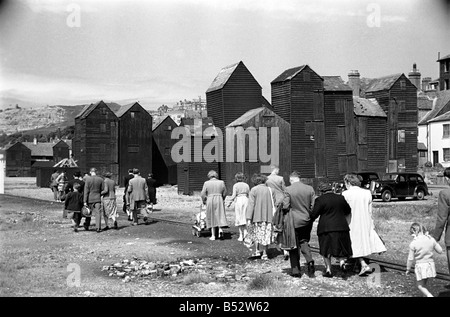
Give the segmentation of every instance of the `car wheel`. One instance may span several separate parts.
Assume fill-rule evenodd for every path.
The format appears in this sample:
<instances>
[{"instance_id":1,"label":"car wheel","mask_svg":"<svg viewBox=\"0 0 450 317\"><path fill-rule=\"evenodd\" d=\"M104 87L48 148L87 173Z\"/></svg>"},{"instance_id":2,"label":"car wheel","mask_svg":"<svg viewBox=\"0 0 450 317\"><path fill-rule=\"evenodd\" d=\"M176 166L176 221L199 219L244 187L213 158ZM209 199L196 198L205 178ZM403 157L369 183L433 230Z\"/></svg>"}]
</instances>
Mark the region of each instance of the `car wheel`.
<instances>
[{"instance_id":1,"label":"car wheel","mask_svg":"<svg viewBox=\"0 0 450 317\"><path fill-rule=\"evenodd\" d=\"M387 190L383 191L382 195L382 199L384 202L388 202L391 201L392 195L391 191L390 190Z\"/></svg>"},{"instance_id":2,"label":"car wheel","mask_svg":"<svg viewBox=\"0 0 450 317\"><path fill-rule=\"evenodd\" d=\"M423 200L425 196L425 192L424 191L420 189L420 191L419 189L416 193L416 198L419 200Z\"/></svg>"}]
</instances>

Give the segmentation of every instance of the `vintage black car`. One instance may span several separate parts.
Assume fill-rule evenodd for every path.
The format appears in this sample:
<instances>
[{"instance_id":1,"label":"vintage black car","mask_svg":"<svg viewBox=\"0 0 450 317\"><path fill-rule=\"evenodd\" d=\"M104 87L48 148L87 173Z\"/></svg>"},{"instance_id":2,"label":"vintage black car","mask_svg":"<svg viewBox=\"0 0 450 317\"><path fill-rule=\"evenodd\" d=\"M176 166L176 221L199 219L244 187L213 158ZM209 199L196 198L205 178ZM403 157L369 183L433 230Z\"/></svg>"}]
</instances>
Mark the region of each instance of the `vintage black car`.
<instances>
[{"instance_id":1,"label":"vintage black car","mask_svg":"<svg viewBox=\"0 0 450 317\"><path fill-rule=\"evenodd\" d=\"M374 182L371 187L372 196L375 198L381 198L383 201L388 202L393 198L398 198L399 200L403 200L408 197L412 197L419 200L423 200L425 196L430 195L428 189L427 185L421 175L417 173L405 173L388 173L382 177L382 179Z\"/></svg>"},{"instance_id":2,"label":"vintage black car","mask_svg":"<svg viewBox=\"0 0 450 317\"><path fill-rule=\"evenodd\" d=\"M379 180L379 175L375 172L356 172L357 175L362 184L359 186L366 189L370 189L370 185L372 181L376 181ZM333 191L336 193L340 193L346 190L346 187L343 181L339 182L334 182L333 185Z\"/></svg>"}]
</instances>

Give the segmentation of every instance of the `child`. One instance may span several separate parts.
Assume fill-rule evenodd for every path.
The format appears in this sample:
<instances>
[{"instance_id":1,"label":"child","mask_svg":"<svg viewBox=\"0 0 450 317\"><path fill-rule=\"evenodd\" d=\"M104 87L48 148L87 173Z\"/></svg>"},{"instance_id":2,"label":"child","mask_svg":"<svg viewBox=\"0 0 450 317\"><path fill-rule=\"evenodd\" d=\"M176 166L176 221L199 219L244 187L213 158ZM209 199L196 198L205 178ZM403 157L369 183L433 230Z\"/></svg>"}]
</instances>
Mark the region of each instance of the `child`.
<instances>
[{"instance_id":1,"label":"child","mask_svg":"<svg viewBox=\"0 0 450 317\"><path fill-rule=\"evenodd\" d=\"M227 207L229 208L234 201L235 205L235 224L239 230L239 236L238 241L242 242L247 234L246 225L246 216L245 214L249 200L248 197L250 190L249 185L244 181L245 177L242 172L235 173L235 178L236 182L233 186L233 191L232 195L229 200Z\"/></svg>"},{"instance_id":2,"label":"child","mask_svg":"<svg viewBox=\"0 0 450 317\"><path fill-rule=\"evenodd\" d=\"M433 250L440 254L443 252L441 246L437 243L435 239L428 235L428 233L424 227L418 223L413 223L410 228L410 234L414 237L409 246L410 250L407 262L407 267L406 274L407 276L415 259L415 273L418 284L418 288L426 297L434 297L426 288L428 279L436 276L435 264L433 258Z\"/></svg>"},{"instance_id":3,"label":"child","mask_svg":"<svg viewBox=\"0 0 450 317\"><path fill-rule=\"evenodd\" d=\"M73 192L68 193L64 202L65 206L65 210L68 214L68 212L73 212L74 230L76 232L78 232L78 227L79 227L82 215L81 214L81 210L83 206L83 196L79 191L79 190L81 186L79 183L74 183L73 186Z\"/></svg>"}]
</instances>

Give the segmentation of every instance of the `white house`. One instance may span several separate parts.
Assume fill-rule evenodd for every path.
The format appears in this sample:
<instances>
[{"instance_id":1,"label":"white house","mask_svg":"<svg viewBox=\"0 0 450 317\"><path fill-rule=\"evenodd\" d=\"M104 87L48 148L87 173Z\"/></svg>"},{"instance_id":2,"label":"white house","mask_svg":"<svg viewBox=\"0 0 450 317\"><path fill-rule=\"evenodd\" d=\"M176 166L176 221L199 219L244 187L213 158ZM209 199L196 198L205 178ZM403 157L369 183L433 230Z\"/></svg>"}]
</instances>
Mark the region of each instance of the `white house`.
<instances>
[{"instance_id":1,"label":"white house","mask_svg":"<svg viewBox=\"0 0 450 317\"><path fill-rule=\"evenodd\" d=\"M436 117L428 121L427 130L429 138L429 142L428 149L433 164L440 163L445 167L450 167L450 111L448 111L443 114Z\"/></svg>"},{"instance_id":2,"label":"white house","mask_svg":"<svg viewBox=\"0 0 450 317\"><path fill-rule=\"evenodd\" d=\"M450 167L450 90L440 91L433 102L433 109L426 114L418 124L419 126L418 142L425 144L428 151L428 160L432 162L433 165L439 163L446 167Z\"/></svg>"}]
</instances>

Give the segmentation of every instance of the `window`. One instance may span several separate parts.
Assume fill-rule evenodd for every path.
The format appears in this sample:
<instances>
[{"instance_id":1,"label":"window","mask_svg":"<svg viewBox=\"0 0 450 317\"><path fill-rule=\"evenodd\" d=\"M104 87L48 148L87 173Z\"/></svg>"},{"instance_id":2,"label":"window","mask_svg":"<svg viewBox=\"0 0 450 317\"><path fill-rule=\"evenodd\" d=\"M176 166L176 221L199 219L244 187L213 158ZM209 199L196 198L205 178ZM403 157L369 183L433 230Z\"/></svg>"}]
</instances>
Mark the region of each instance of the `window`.
<instances>
[{"instance_id":1,"label":"window","mask_svg":"<svg viewBox=\"0 0 450 317\"><path fill-rule=\"evenodd\" d=\"M444 72L449 72L450 70L450 61L448 60L444 62Z\"/></svg>"},{"instance_id":2,"label":"window","mask_svg":"<svg viewBox=\"0 0 450 317\"><path fill-rule=\"evenodd\" d=\"M426 157L426 152L424 151L420 151L419 154L420 157Z\"/></svg>"},{"instance_id":3,"label":"window","mask_svg":"<svg viewBox=\"0 0 450 317\"><path fill-rule=\"evenodd\" d=\"M398 143L404 143L405 141L405 130L398 130Z\"/></svg>"},{"instance_id":4,"label":"window","mask_svg":"<svg viewBox=\"0 0 450 317\"><path fill-rule=\"evenodd\" d=\"M415 175L410 175L409 178L410 181L415 182L417 181L417 176Z\"/></svg>"},{"instance_id":5,"label":"window","mask_svg":"<svg viewBox=\"0 0 450 317\"><path fill-rule=\"evenodd\" d=\"M170 156L171 154L171 148L170 147L166 147L165 150L164 154L167 156Z\"/></svg>"},{"instance_id":6,"label":"window","mask_svg":"<svg viewBox=\"0 0 450 317\"><path fill-rule=\"evenodd\" d=\"M106 109L105 108L101 108L101 111L102 115L106 115Z\"/></svg>"},{"instance_id":7,"label":"window","mask_svg":"<svg viewBox=\"0 0 450 317\"><path fill-rule=\"evenodd\" d=\"M421 176L417 176L418 183L419 182L424 182L423 178Z\"/></svg>"},{"instance_id":8,"label":"window","mask_svg":"<svg viewBox=\"0 0 450 317\"><path fill-rule=\"evenodd\" d=\"M405 182L406 180L404 176L403 175L399 175L397 179L397 181L401 182Z\"/></svg>"},{"instance_id":9,"label":"window","mask_svg":"<svg viewBox=\"0 0 450 317\"><path fill-rule=\"evenodd\" d=\"M169 125L167 125L167 131L171 131L172 129L173 128Z\"/></svg>"},{"instance_id":10,"label":"window","mask_svg":"<svg viewBox=\"0 0 450 317\"><path fill-rule=\"evenodd\" d=\"M400 82L400 86L401 90L406 90L406 81L405 80L401 80Z\"/></svg>"},{"instance_id":11,"label":"window","mask_svg":"<svg viewBox=\"0 0 450 317\"><path fill-rule=\"evenodd\" d=\"M106 132L106 124L100 124L100 132Z\"/></svg>"},{"instance_id":12,"label":"window","mask_svg":"<svg viewBox=\"0 0 450 317\"><path fill-rule=\"evenodd\" d=\"M450 88L449 79L445 79L444 82L444 90L449 90Z\"/></svg>"},{"instance_id":13,"label":"window","mask_svg":"<svg viewBox=\"0 0 450 317\"><path fill-rule=\"evenodd\" d=\"M306 71L304 71L303 74L303 80L306 81L310 81L310 73Z\"/></svg>"},{"instance_id":14,"label":"window","mask_svg":"<svg viewBox=\"0 0 450 317\"><path fill-rule=\"evenodd\" d=\"M450 124L443 124L443 138L450 138Z\"/></svg>"},{"instance_id":15,"label":"window","mask_svg":"<svg viewBox=\"0 0 450 317\"><path fill-rule=\"evenodd\" d=\"M450 161L450 148L443 148L443 158L445 162L446 162Z\"/></svg>"},{"instance_id":16,"label":"window","mask_svg":"<svg viewBox=\"0 0 450 317\"><path fill-rule=\"evenodd\" d=\"M135 112L130 112L130 115L133 120L135 117Z\"/></svg>"}]
</instances>

